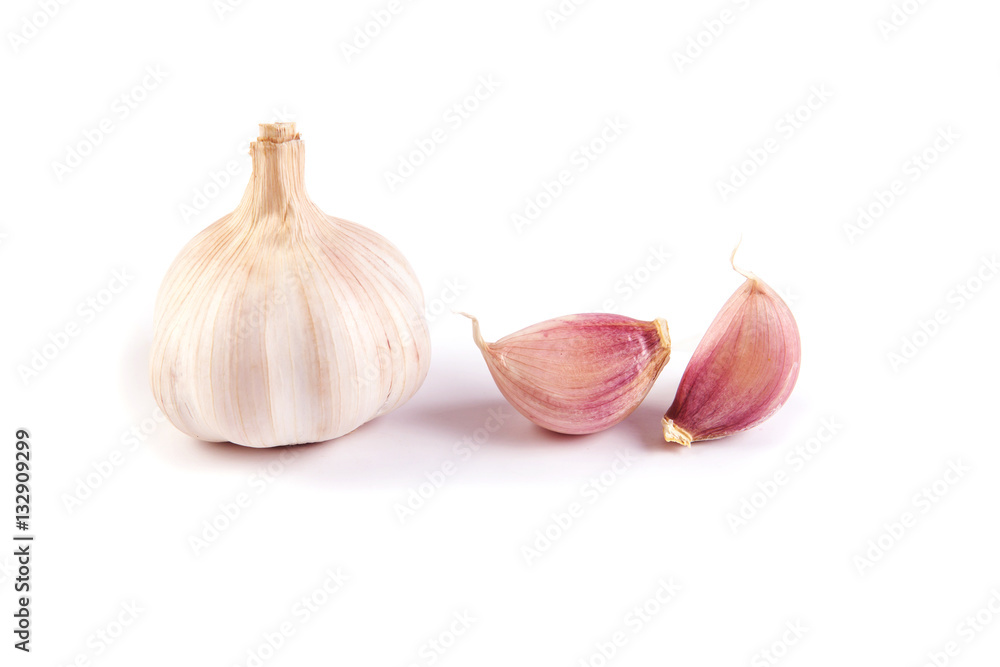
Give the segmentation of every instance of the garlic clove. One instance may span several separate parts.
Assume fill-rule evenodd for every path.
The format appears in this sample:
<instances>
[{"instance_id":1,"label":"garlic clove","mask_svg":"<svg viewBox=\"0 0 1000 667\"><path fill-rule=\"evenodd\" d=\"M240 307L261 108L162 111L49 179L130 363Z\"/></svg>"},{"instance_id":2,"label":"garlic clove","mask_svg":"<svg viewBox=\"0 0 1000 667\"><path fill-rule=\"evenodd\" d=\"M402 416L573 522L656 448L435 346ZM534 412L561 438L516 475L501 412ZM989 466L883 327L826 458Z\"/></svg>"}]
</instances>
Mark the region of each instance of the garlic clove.
<instances>
[{"instance_id":1,"label":"garlic clove","mask_svg":"<svg viewBox=\"0 0 1000 667\"><path fill-rule=\"evenodd\" d=\"M512 406L534 423L552 431L569 434L589 434L604 430L623 420L635 409L647 394L669 358L670 342L667 324L663 319L646 322L619 315L598 313L570 315L549 320L529 327L489 344L482 338L478 319L461 312L472 320L474 338L500 391Z\"/></svg>"},{"instance_id":2,"label":"garlic clove","mask_svg":"<svg viewBox=\"0 0 1000 667\"><path fill-rule=\"evenodd\" d=\"M684 372L674 400L662 421L664 440L688 446L694 441L715 439L754 427L767 419L783 405L792 391L799 373L801 352L799 332L791 311L778 294L757 276L735 267L735 248L731 257L732 268L746 277L745 282L729 299L715 318L694 353Z\"/></svg>"},{"instance_id":3,"label":"garlic clove","mask_svg":"<svg viewBox=\"0 0 1000 667\"><path fill-rule=\"evenodd\" d=\"M262 447L318 442L343 435L406 402L421 385L429 366L430 346L421 287L403 255L382 236L357 224L326 215L307 196L303 178L304 146L293 123L261 124L259 139L251 144L253 170L245 193L236 210L206 228L185 246L166 273L157 299L150 367L152 389L158 405L178 429L196 438Z\"/></svg>"}]
</instances>

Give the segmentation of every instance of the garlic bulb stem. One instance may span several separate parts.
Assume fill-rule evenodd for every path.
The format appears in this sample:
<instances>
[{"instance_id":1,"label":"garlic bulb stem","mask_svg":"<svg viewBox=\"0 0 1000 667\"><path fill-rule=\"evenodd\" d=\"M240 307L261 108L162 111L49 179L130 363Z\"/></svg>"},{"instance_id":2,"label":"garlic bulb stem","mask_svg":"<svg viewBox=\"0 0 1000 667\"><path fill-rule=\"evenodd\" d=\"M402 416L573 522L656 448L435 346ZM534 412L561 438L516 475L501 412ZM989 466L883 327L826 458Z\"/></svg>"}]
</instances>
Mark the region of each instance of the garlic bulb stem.
<instances>
[{"instance_id":1,"label":"garlic bulb stem","mask_svg":"<svg viewBox=\"0 0 1000 667\"><path fill-rule=\"evenodd\" d=\"M238 210L260 214L285 213L289 208L309 201L304 182L305 148L297 133L293 134L287 130L275 129L271 126L261 125L261 139L251 144L253 168L251 179ZM252 219L285 224L293 215L281 215L273 218L268 215L262 218L257 216ZM290 123L278 125L295 125Z\"/></svg>"}]
</instances>

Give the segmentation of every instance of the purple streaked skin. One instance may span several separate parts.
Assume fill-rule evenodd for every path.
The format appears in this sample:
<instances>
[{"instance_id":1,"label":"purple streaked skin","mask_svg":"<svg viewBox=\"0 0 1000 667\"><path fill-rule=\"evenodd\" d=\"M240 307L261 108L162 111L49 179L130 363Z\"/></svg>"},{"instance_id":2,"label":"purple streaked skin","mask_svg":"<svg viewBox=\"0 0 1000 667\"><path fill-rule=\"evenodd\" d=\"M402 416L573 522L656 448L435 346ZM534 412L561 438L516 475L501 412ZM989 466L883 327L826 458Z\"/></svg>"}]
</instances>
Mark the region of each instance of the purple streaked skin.
<instances>
[{"instance_id":1,"label":"purple streaked skin","mask_svg":"<svg viewBox=\"0 0 1000 667\"><path fill-rule=\"evenodd\" d=\"M474 338L500 391L512 406L534 423L553 431L569 434L587 434L599 432L621 421L631 413L648 393L669 358L670 344L666 320L646 322L615 314L589 313L556 318L525 328L490 344L482 338L478 322L472 315Z\"/></svg>"},{"instance_id":2,"label":"purple streaked skin","mask_svg":"<svg viewBox=\"0 0 1000 667\"><path fill-rule=\"evenodd\" d=\"M694 441L716 439L751 428L765 421L785 403L794 388L800 369L801 345L797 325L789 308L776 292L752 273L742 271L733 264L733 268L748 279L729 299L713 321L685 370L674 400L662 421L664 440L688 446Z\"/></svg>"}]
</instances>

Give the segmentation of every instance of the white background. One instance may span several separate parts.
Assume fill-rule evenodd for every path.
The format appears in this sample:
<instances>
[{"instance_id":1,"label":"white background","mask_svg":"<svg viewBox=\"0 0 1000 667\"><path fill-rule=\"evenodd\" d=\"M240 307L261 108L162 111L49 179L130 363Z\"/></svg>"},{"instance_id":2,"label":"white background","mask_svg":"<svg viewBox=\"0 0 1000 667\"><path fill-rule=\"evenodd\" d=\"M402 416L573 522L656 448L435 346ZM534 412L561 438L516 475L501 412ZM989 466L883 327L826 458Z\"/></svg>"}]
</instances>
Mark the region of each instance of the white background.
<instances>
[{"instance_id":1,"label":"white background","mask_svg":"<svg viewBox=\"0 0 1000 667\"><path fill-rule=\"evenodd\" d=\"M909 2L892 27L892 2L587 2L553 27L550 2L408 1L357 55L343 51L384 2L247 1L223 12L209 0L153 4L105 0L58 5L49 19L33 0L12 0L4 8L0 253L4 322L2 511L12 515L14 431L28 427L33 441L33 652L12 649L13 547L1 549L3 664L176 664L265 665L765 665L771 650L783 665L922 664L954 640L948 664L983 665L1000 654L997 413L997 284L987 262L997 251L998 44L996 2ZM146 372L155 293L169 263L190 236L236 206L249 174L246 146L260 121L295 119L306 145L308 191L326 212L365 224L392 239L416 268L432 313L433 363L425 386L407 405L337 441L292 449L296 458L282 465L282 451L202 443L158 422ZM489 340L556 315L607 309L642 318L667 317L675 343L672 359L644 404L622 424L597 436L571 437L543 432L512 411L497 391L456 307L479 315ZM698 339L741 278L728 267L728 253L742 234L739 262L787 295L802 332L803 370L789 404L757 430L686 449L661 442L658 425ZM574 182L519 234L511 219L564 168ZM393 191L384 176L439 126L447 139ZM583 172L572 160L610 118L626 128ZM492 409L511 415L477 453L463 460L454 445L483 427ZM456 471L404 522L396 510L449 460ZM860 207L877 207L896 178L903 192L861 234L848 234ZM475 93L481 76L499 84L460 124L445 120L450 108ZM620 455L632 462L594 503L585 487ZM68 174L58 168L108 118L111 130ZM584 513L546 545L537 536L574 502ZM250 502L214 539L205 527L242 494ZM96 313L87 308L123 269L128 284ZM718 190L736 168L755 172L725 200ZM917 497L954 465L968 470L937 484L933 502ZM805 463L793 453L838 425ZM338 567L349 580L329 596L320 587ZM264 640L287 623L293 633L273 652ZM237 174L221 189L211 179L232 160ZM774 138L763 166L740 165ZM654 597L670 578L680 591L665 604ZM600 654L617 631L625 641L608 660ZM326 602L307 615L296 604L309 595ZM654 250L670 253L666 265L644 269ZM944 314L932 337L920 331L938 310Z\"/></svg>"}]
</instances>

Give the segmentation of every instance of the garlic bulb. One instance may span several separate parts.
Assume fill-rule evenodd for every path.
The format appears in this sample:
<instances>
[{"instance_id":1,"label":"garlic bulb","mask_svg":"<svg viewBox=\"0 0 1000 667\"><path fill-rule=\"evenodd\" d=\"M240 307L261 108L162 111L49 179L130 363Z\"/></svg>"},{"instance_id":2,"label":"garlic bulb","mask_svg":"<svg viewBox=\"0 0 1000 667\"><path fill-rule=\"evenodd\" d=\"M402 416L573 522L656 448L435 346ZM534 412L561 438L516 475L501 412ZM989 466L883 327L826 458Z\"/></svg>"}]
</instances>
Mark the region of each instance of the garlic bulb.
<instances>
[{"instance_id":1,"label":"garlic bulb","mask_svg":"<svg viewBox=\"0 0 1000 667\"><path fill-rule=\"evenodd\" d=\"M735 248L731 257L732 267L746 278L745 282L728 300L710 326L685 370L673 403L662 420L664 440L688 446L694 441L714 439L748 429L766 420L783 405L791 393L799 373L801 350L798 328L790 309L775 291L752 273L742 271L735 267Z\"/></svg>"},{"instance_id":2,"label":"garlic bulb","mask_svg":"<svg viewBox=\"0 0 1000 667\"><path fill-rule=\"evenodd\" d=\"M418 389L428 371L430 346L422 293L415 274L400 252L380 235L357 224L325 215L307 196L303 181L304 147L292 123L261 124L259 139L251 144L252 175L239 207L191 239L170 267L158 293L150 368L153 392L159 407L178 429L196 438L261 447L317 442L341 436L405 403Z\"/></svg>"},{"instance_id":3,"label":"garlic bulb","mask_svg":"<svg viewBox=\"0 0 1000 667\"><path fill-rule=\"evenodd\" d=\"M516 410L535 423L552 431L569 434L590 434L609 428L630 415L647 394L670 356L670 340L666 321L662 319L646 322L615 314L579 314L552 319L511 334L494 343L484 342L477 318L461 313L472 319L474 338L500 391Z\"/></svg>"}]
</instances>

